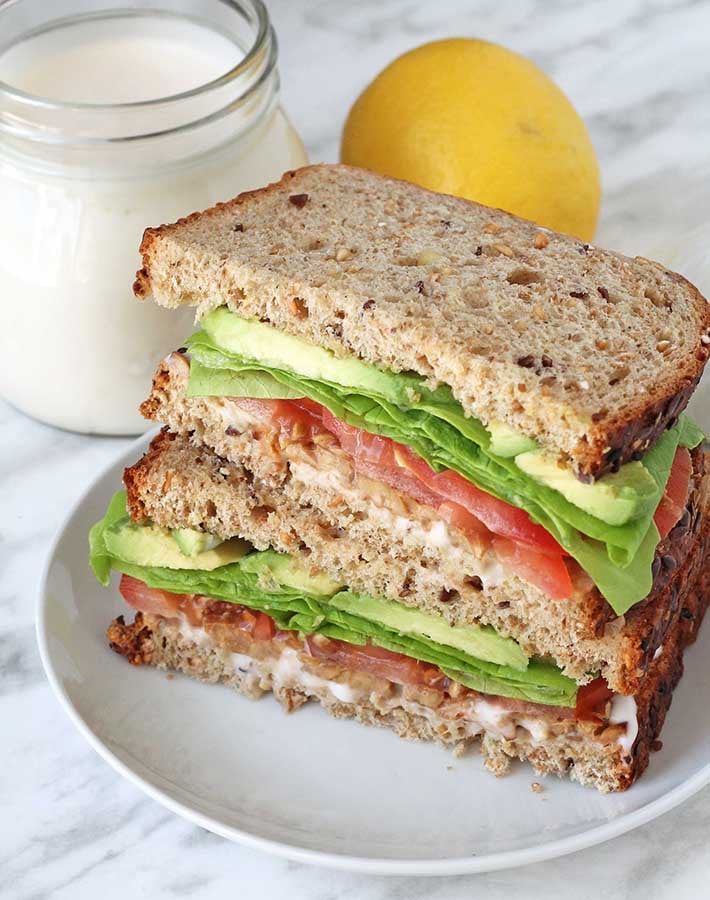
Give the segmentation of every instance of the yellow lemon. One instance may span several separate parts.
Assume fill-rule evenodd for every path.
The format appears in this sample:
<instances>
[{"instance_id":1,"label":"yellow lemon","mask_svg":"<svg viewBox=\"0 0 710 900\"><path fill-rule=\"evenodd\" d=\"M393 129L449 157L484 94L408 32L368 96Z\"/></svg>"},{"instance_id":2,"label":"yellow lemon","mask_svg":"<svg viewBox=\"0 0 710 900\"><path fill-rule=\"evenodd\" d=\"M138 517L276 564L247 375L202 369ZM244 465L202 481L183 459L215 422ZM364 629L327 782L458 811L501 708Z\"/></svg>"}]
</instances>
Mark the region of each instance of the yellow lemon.
<instances>
[{"instance_id":1,"label":"yellow lemon","mask_svg":"<svg viewBox=\"0 0 710 900\"><path fill-rule=\"evenodd\" d=\"M599 166L585 125L562 91L536 66L523 57L497 45L476 39L450 39L429 43L404 54L383 70L359 97L350 111L342 136L341 161L419 184L433 190L453 194L505 209L544 225L588 240L593 237L598 216L600 197Z\"/></svg>"}]
</instances>

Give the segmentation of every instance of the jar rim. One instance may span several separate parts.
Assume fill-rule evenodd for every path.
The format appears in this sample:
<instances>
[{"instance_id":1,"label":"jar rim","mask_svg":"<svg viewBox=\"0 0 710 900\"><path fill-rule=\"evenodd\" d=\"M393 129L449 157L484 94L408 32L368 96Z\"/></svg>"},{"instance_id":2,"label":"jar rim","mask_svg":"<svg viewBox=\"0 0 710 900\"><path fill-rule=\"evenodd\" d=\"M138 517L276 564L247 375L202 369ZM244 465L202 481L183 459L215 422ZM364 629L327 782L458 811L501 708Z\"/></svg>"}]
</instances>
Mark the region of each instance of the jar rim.
<instances>
[{"instance_id":1,"label":"jar rim","mask_svg":"<svg viewBox=\"0 0 710 900\"><path fill-rule=\"evenodd\" d=\"M74 116L84 126L76 129L84 135L78 138L78 143L92 143L96 141L123 141L161 136L174 131L183 131L219 119L244 102L264 84L275 69L277 53L275 37L268 12L262 0L220 0L223 4L254 25L254 34L250 44L242 48L245 52L229 70L212 80L180 92L143 100L112 102L84 102L57 100L26 92L0 79L0 132L45 143L63 142L67 135L56 137L65 130L56 125L59 116ZM158 131L152 131L150 127L127 134L102 134L87 137L85 128L91 117L112 114L118 127L119 117L127 119L132 115L150 117L157 109L178 115L177 108L189 106L191 101L214 95L218 103L208 114L182 120ZM204 18L162 9L113 6L104 10L85 12L61 17L22 33L18 38L0 49L0 54L28 39L62 27L70 27L77 23L143 16L167 16L204 26L209 24ZM15 5L16 0L0 0L0 22L4 11ZM37 117L49 115L48 121ZM238 41L231 37L237 47Z\"/></svg>"}]
</instances>

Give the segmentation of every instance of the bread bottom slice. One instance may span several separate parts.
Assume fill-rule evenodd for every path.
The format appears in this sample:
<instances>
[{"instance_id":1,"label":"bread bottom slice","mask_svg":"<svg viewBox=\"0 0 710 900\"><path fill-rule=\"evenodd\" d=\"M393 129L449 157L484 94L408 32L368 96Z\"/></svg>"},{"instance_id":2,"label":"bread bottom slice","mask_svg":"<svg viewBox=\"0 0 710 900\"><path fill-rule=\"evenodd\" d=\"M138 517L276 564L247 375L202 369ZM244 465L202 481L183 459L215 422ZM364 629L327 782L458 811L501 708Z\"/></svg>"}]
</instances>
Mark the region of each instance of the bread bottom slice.
<instances>
[{"instance_id":1,"label":"bread bottom slice","mask_svg":"<svg viewBox=\"0 0 710 900\"><path fill-rule=\"evenodd\" d=\"M170 618L138 612L132 624L126 624L122 615L112 622L106 635L112 648L132 663L179 671L207 683L222 683L254 700L270 691L289 713L312 699L336 718L353 718L365 724L387 727L405 739L439 742L459 754L477 739L487 768L498 776L507 772L513 758L529 762L538 773L564 776L605 793L626 790L643 772L660 733L672 698L672 693L683 672L683 649L695 639L710 597L708 567L700 567L684 598L683 611L649 670L636 697L614 697L607 706L606 716L598 721L577 721L569 710L511 701L470 692L462 697L437 701L426 689L406 688L377 676L322 664L295 647L296 637L280 644L278 640L255 642L226 622L225 603L208 601L216 610L211 620L196 627L184 618Z\"/></svg>"}]
</instances>

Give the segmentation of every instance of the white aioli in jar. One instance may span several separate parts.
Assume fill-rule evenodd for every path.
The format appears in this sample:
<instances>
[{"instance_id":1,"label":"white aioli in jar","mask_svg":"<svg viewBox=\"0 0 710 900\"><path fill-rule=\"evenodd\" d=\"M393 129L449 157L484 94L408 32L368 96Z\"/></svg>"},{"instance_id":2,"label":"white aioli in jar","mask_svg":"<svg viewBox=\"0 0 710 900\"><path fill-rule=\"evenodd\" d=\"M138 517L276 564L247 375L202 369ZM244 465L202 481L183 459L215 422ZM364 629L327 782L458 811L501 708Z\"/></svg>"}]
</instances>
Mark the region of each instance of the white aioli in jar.
<instances>
[{"instance_id":1,"label":"white aioli in jar","mask_svg":"<svg viewBox=\"0 0 710 900\"><path fill-rule=\"evenodd\" d=\"M132 164L126 167L121 147L83 148L78 159L59 142L34 155L29 142L0 143L0 292L1 392L13 405L44 422L77 431L108 434L135 434L147 426L136 408L149 392L150 379L162 355L180 345L193 328L189 311L166 311L134 299L130 288L139 262L138 248L144 227L168 222L279 178L283 171L306 163L304 147L278 106L274 104L230 140L225 119L213 147L198 127L180 135L180 154L169 153L171 136L132 145L125 153L131 153ZM213 81L231 69L244 54L229 38L198 23L172 16L123 16L119 19L78 21L31 37L0 55L0 80L17 89L67 103L121 104L173 96ZM193 119L201 119L200 96L190 100ZM205 97L204 115L216 107ZM161 130L160 110L156 110L155 131ZM102 165L93 165L102 153Z\"/></svg>"}]
</instances>

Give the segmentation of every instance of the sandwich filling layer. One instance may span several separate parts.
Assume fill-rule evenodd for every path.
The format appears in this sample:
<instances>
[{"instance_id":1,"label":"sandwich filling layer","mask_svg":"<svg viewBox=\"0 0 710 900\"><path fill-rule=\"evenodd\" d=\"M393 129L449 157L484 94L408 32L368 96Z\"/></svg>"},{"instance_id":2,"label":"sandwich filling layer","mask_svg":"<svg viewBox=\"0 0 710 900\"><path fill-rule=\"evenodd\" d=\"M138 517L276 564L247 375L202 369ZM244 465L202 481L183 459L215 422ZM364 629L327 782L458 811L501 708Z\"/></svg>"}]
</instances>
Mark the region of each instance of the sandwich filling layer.
<instances>
[{"instance_id":1,"label":"sandwich filling layer","mask_svg":"<svg viewBox=\"0 0 710 900\"><path fill-rule=\"evenodd\" d=\"M528 657L513 638L500 636L490 625L449 625L442 617L430 615L389 600L351 592L318 571L313 571L291 556L270 551L254 551L243 542L228 541L186 557L172 533L148 523L135 524L127 517L124 492L116 494L105 516L91 531L91 562L98 579L106 585L112 568L145 585L156 596L180 597L189 605L196 595L246 606L265 614L280 630L342 642L349 646L373 648L437 670L440 675L481 693L572 709L578 704L578 684L548 661ZM209 568L201 568L207 556Z\"/></svg>"},{"instance_id":2,"label":"sandwich filling layer","mask_svg":"<svg viewBox=\"0 0 710 900\"><path fill-rule=\"evenodd\" d=\"M244 606L196 596L187 601L182 597L153 590L139 580L123 575L119 590L129 606L138 611L148 624L161 620L166 628L203 651L219 649L252 692L309 690L317 697L349 704L373 704L382 714L400 707L435 724L441 736L465 741L486 732L511 741L522 728L527 740L538 743L564 735L573 740L593 736L602 744L616 744L628 755L638 732L634 698L613 697L599 686L587 692L587 704L576 709L561 708L480 693L442 675L439 669L422 665L408 657L381 651L372 646L361 648L318 635L314 637L279 629L270 616ZM120 632L115 628L109 632L110 641L129 651L125 641L116 639ZM140 650L133 644L134 655Z\"/></svg>"},{"instance_id":3,"label":"sandwich filling layer","mask_svg":"<svg viewBox=\"0 0 710 900\"><path fill-rule=\"evenodd\" d=\"M513 758L531 761L539 773L564 775L605 792L628 788L639 768L639 724L631 701L629 721L612 721L617 700L613 700L606 718L575 719L557 709L483 697L454 684L438 689L397 682L390 671L368 671L316 656L292 637L251 639L245 631L224 623L214 611L203 616L203 626L195 627L183 618L138 612L130 625L121 615L109 625L107 636L112 649L133 664L180 671L205 682L220 682L255 700L271 691L288 713L313 700L336 718L354 718L365 724L385 726L407 739L435 741L460 755L473 740L479 739L485 766L496 775L505 775Z\"/></svg>"}]
</instances>

